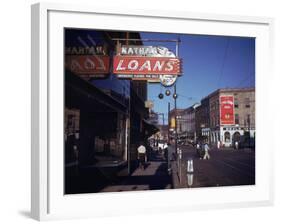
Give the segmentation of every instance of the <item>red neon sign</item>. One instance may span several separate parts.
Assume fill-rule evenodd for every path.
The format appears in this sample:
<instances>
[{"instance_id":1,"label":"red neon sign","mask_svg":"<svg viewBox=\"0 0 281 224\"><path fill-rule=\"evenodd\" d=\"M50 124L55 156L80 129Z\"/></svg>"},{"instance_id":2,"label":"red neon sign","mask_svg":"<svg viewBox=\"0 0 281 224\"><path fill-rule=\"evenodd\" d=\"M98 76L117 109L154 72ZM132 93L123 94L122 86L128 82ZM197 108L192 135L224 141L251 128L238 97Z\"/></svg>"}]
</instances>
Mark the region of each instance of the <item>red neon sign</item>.
<instances>
[{"instance_id":1,"label":"red neon sign","mask_svg":"<svg viewBox=\"0 0 281 224\"><path fill-rule=\"evenodd\" d=\"M98 74L105 74L109 73L109 56L101 55L66 55L65 61L65 65L68 69L74 73L79 75Z\"/></svg>"},{"instance_id":2,"label":"red neon sign","mask_svg":"<svg viewBox=\"0 0 281 224\"><path fill-rule=\"evenodd\" d=\"M180 75L181 73L181 61L179 58L165 57L155 57L133 56L115 56L113 60L113 73L118 74L159 74Z\"/></svg>"}]
</instances>

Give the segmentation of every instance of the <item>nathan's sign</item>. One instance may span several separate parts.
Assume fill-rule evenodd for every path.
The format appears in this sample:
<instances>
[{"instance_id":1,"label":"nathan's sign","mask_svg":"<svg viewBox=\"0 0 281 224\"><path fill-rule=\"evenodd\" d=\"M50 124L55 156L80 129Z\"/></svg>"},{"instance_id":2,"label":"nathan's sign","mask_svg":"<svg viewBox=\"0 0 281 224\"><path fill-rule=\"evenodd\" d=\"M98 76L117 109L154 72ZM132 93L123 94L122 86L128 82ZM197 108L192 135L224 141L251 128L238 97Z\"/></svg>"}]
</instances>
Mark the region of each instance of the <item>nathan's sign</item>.
<instances>
[{"instance_id":1,"label":"nathan's sign","mask_svg":"<svg viewBox=\"0 0 281 224\"><path fill-rule=\"evenodd\" d=\"M123 45L117 49L117 54L122 55L127 55L144 56L163 57L175 57L174 53L169 50L168 48L160 46L141 46L127 45Z\"/></svg>"},{"instance_id":2,"label":"nathan's sign","mask_svg":"<svg viewBox=\"0 0 281 224\"><path fill-rule=\"evenodd\" d=\"M149 82L161 82L165 86L169 86L173 84L176 80L178 76L182 74L181 67L181 60L175 56L175 54L166 47L158 46L144 46L125 45L117 47L117 54L113 60L113 72L118 76L116 77L124 79L141 80L145 80Z\"/></svg>"},{"instance_id":3,"label":"nathan's sign","mask_svg":"<svg viewBox=\"0 0 281 224\"><path fill-rule=\"evenodd\" d=\"M101 46L94 46L92 47L67 47L65 50L65 67L71 71L72 72L78 75L87 76L97 78L102 78L106 77L107 74L109 74L110 68L110 59L108 55L106 55L106 50Z\"/></svg>"},{"instance_id":4,"label":"nathan's sign","mask_svg":"<svg viewBox=\"0 0 281 224\"><path fill-rule=\"evenodd\" d=\"M114 70L112 71L116 74L141 74L145 75L148 74L152 74L150 75L156 74L160 75L161 74L178 75L181 73L180 64L180 59L176 58L164 57L152 57L130 56L115 56L113 62L113 66Z\"/></svg>"}]
</instances>

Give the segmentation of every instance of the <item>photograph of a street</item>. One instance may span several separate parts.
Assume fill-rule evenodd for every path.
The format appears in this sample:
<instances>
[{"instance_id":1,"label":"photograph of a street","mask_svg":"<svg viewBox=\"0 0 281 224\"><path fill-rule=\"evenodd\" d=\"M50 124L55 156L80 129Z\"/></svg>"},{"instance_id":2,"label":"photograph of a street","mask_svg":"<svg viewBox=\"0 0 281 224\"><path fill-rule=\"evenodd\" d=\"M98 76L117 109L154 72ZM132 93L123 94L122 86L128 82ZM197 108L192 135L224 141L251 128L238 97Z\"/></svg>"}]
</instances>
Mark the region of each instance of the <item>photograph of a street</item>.
<instances>
[{"instance_id":1,"label":"photograph of a street","mask_svg":"<svg viewBox=\"0 0 281 224\"><path fill-rule=\"evenodd\" d=\"M222 36L124 31L115 31L65 28L64 35L65 52L64 97L64 190L65 194L95 193L197 188L208 187L225 187L249 185L256 185L255 156L255 38L247 37Z\"/></svg>"}]
</instances>

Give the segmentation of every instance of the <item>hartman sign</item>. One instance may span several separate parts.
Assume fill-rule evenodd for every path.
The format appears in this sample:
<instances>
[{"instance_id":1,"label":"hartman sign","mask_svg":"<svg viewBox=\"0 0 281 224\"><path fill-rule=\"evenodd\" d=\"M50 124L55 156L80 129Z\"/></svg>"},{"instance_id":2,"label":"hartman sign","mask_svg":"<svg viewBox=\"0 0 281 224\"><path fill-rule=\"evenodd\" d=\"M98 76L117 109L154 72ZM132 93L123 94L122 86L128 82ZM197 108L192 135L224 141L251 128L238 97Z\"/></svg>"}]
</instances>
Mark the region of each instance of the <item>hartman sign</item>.
<instances>
[{"instance_id":1,"label":"hartman sign","mask_svg":"<svg viewBox=\"0 0 281 224\"><path fill-rule=\"evenodd\" d=\"M78 55L80 56L72 55L67 55L65 59L65 64L66 68L70 69L73 73L80 75L106 74L109 73L109 57L104 55Z\"/></svg>"},{"instance_id":2,"label":"hartman sign","mask_svg":"<svg viewBox=\"0 0 281 224\"><path fill-rule=\"evenodd\" d=\"M95 78L103 78L107 76L109 74L110 70L110 58L107 54L106 49L102 46L94 46L90 47L67 47L65 50L65 67L75 74L81 76L85 76Z\"/></svg>"}]
</instances>

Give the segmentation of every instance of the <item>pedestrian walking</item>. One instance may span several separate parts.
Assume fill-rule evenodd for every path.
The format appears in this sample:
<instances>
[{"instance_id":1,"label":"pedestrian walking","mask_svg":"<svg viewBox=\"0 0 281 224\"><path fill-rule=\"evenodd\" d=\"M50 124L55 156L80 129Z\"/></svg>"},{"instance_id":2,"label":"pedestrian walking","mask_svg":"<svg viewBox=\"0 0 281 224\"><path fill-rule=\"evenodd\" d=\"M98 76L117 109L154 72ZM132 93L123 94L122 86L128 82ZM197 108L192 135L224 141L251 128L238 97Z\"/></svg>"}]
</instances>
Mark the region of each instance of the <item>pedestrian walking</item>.
<instances>
[{"instance_id":1,"label":"pedestrian walking","mask_svg":"<svg viewBox=\"0 0 281 224\"><path fill-rule=\"evenodd\" d=\"M198 141L195 146L196 148L196 152L199 158L201 158L200 153L200 145Z\"/></svg>"},{"instance_id":2,"label":"pedestrian walking","mask_svg":"<svg viewBox=\"0 0 281 224\"><path fill-rule=\"evenodd\" d=\"M235 141L235 149L238 149L239 148L239 144L238 141Z\"/></svg>"},{"instance_id":3,"label":"pedestrian walking","mask_svg":"<svg viewBox=\"0 0 281 224\"><path fill-rule=\"evenodd\" d=\"M166 148L165 149L166 158L167 164L167 170L170 175L171 172L171 162L173 155L171 145L172 144L168 143Z\"/></svg>"},{"instance_id":4,"label":"pedestrian walking","mask_svg":"<svg viewBox=\"0 0 281 224\"><path fill-rule=\"evenodd\" d=\"M207 143L205 143L204 148L204 155L203 159L205 160L208 159L209 160L210 159L209 150L210 149Z\"/></svg>"},{"instance_id":5,"label":"pedestrian walking","mask_svg":"<svg viewBox=\"0 0 281 224\"><path fill-rule=\"evenodd\" d=\"M144 170L145 166L146 158L146 148L143 143L141 143L137 150L138 153L139 167Z\"/></svg>"},{"instance_id":6,"label":"pedestrian walking","mask_svg":"<svg viewBox=\"0 0 281 224\"><path fill-rule=\"evenodd\" d=\"M217 149L220 149L221 143L220 145L220 141L217 141Z\"/></svg>"},{"instance_id":7,"label":"pedestrian walking","mask_svg":"<svg viewBox=\"0 0 281 224\"><path fill-rule=\"evenodd\" d=\"M163 148L164 152L164 156L167 161L168 153L168 144L166 143L164 143Z\"/></svg>"}]
</instances>

